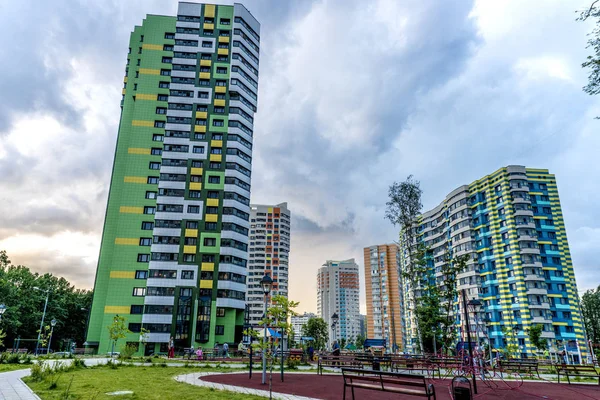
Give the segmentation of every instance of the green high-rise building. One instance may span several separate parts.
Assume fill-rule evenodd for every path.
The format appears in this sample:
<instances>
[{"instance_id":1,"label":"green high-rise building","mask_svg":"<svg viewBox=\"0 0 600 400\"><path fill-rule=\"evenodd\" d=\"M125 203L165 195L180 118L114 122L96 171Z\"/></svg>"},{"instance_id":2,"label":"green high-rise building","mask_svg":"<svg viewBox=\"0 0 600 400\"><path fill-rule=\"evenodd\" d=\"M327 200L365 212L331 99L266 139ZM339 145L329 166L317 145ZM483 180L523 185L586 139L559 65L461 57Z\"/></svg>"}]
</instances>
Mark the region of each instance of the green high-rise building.
<instances>
[{"instance_id":1,"label":"green high-rise building","mask_svg":"<svg viewBox=\"0 0 600 400\"><path fill-rule=\"evenodd\" d=\"M193 347L212 348L216 342L233 344L241 341L245 314L246 270L248 241L253 118L257 105L260 25L247 9L240 5L226 6L180 2L177 16L149 15L131 34L121 105L122 110L88 332L87 345L102 353L112 350L108 327L118 315L124 317L131 333L119 341L117 351L128 342L138 344L142 328L149 330L145 353L166 351L170 337L174 338L176 348Z\"/></svg>"}]
</instances>

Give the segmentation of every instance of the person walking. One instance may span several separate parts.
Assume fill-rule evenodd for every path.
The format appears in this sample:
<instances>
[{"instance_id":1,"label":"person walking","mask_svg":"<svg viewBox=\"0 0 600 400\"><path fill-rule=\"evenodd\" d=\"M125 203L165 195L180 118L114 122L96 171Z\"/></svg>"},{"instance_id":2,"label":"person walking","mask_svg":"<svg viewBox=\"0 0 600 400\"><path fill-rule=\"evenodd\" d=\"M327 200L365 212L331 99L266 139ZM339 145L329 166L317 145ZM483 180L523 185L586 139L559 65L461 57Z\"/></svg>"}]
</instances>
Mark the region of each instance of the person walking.
<instances>
[{"instance_id":1,"label":"person walking","mask_svg":"<svg viewBox=\"0 0 600 400\"><path fill-rule=\"evenodd\" d=\"M171 336L169 341L168 358L174 358L174 340L172 336Z\"/></svg>"},{"instance_id":2,"label":"person walking","mask_svg":"<svg viewBox=\"0 0 600 400\"><path fill-rule=\"evenodd\" d=\"M197 360L200 361L203 359L203 352L201 347L199 347L196 352Z\"/></svg>"},{"instance_id":3,"label":"person walking","mask_svg":"<svg viewBox=\"0 0 600 400\"><path fill-rule=\"evenodd\" d=\"M220 343L216 342L215 343L213 351L213 358L216 359L218 357L219 353L219 344Z\"/></svg>"},{"instance_id":4,"label":"person walking","mask_svg":"<svg viewBox=\"0 0 600 400\"><path fill-rule=\"evenodd\" d=\"M238 356L243 357L244 357L246 348L243 342L241 340L238 345Z\"/></svg>"},{"instance_id":5,"label":"person walking","mask_svg":"<svg viewBox=\"0 0 600 400\"><path fill-rule=\"evenodd\" d=\"M229 354L228 353L229 347L227 342L226 341L223 345L223 357L225 358L229 358Z\"/></svg>"}]
</instances>

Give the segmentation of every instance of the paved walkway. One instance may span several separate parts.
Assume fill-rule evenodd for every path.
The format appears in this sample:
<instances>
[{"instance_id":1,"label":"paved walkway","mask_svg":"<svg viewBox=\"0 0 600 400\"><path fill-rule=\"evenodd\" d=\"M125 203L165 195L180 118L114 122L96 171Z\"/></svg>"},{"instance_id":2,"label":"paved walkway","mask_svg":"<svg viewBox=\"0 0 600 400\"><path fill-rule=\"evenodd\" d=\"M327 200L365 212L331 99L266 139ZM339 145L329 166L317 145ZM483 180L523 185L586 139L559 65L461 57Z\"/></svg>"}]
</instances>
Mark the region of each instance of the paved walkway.
<instances>
[{"instance_id":1,"label":"paved walkway","mask_svg":"<svg viewBox=\"0 0 600 400\"><path fill-rule=\"evenodd\" d=\"M29 387L22 381L22 378L30 375L30 369L22 369L24 370L19 370L2 373L0 373L0 399L5 400L39 400L39 397L33 393Z\"/></svg>"},{"instance_id":2,"label":"paved walkway","mask_svg":"<svg viewBox=\"0 0 600 400\"><path fill-rule=\"evenodd\" d=\"M199 373L193 373L176 376L175 379L180 382L191 384L197 386L211 388L218 390L224 390L239 393L259 396L269 398L270 395L268 390L261 390L239 386L236 386L224 384L209 382L199 379L202 377L214 375L221 375L224 373L208 372L203 372ZM319 400L315 398L300 396L284 393L272 392L272 399L285 400ZM228 374L241 374L246 375L248 372L237 372Z\"/></svg>"}]
</instances>

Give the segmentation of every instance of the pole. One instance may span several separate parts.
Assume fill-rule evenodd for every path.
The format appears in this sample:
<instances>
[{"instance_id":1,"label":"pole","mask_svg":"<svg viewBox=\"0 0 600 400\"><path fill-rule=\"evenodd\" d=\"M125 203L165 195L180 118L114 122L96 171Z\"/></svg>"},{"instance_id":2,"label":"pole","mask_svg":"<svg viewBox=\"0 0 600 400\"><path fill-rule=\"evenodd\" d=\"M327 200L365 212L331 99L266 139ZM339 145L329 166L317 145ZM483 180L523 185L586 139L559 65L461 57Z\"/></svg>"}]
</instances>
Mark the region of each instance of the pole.
<instances>
[{"instance_id":1,"label":"pole","mask_svg":"<svg viewBox=\"0 0 600 400\"><path fill-rule=\"evenodd\" d=\"M281 327L281 350L280 354L281 358L281 368L280 373L281 377L281 381L284 382L284 329L285 328Z\"/></svg>"},{"instance_id":2,"label":"pole","mask_svg":"<svg viewBox=\"0 0 600 400\"><path fill-rule=\"evenodd\" d=\"M434 331L433 339L434 355L437 355L436 337L437 333L437 328L436 326L436 331Z\"/></svg>"},{"instance_id":3,"label":"pole","mask_svg":"<svg viewBox=\"0 0 600 400\"><path fill-rule=\"evenodd\" d=\"M265 294L264 301L264 319L265 317L264 326L263 346L262 359L262 365L263 369L262 374L262 385L266 384L266 372L267 364L266 355L267 325L267 294Z\"/></svg>"},{"instance_id":4,"label":"pole","mask_svg":"<svg viewBox=\"0 0 600 400\"><path fill-rule=\"evenodd\" d=\"M53 331L54 327L52 325L50 336L48 342L47 355L49 355L51 344L52 337L53 335Z\"/></svg>"},{"instance_id":5,"label":"pole","mask_svg":"<svg viewBox=\"0 0 600 400\"><path fill-rule=\"evenodd\" d=\"M38 352L39 344L41 336L41 333L45 317L48 302L49 294L49 290L46 291L47 294L45 302L43 314L41 322L40 327L38 334L38 337L36 343L35 355L37 356Z\"/></svg>"},{"instance_id":6,"label":"pole","mask_svg":"<svg viewBox=\"0 0 600 400\"><path fill-rule=\"evenodd\" d=\"M473 358L473 354L471 340L469 320L467 307L466 296L466 291L464 288L462 291L462 299L465 317L466 329L468 345L470 362L472 369L472 377L474 393L477 394L477 390L475 372L474 368L475 364Z\"/></svg>"},{"instance_id":7,"label":"pole","mask_svg":"<svg viewBox=\"0 0 600 400\"><path fill-rule=\"evenodd\" d=\"M249 364L249 379L253 378L252 377L253 358L252 338L252 336L251 335L250 338L250 346L249 353L250 357Z\"/></svg>"}]
</instances>

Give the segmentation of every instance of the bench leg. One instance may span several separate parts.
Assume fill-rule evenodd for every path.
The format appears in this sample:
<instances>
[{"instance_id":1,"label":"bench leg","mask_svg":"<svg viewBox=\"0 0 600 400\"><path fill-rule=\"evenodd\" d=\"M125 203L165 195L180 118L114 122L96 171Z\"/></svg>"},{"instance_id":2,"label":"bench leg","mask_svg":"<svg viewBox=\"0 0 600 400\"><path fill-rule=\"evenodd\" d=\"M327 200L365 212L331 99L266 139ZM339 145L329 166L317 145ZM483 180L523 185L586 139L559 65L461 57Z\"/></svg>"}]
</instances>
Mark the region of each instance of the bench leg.
<instances>
[{"instance_id":1,"label":"bench leg","mask_svg":"<svg viewBox=\"0 0 600 400\"><path fill-rule=\"evenodd\" d=\"M347 399L346 398L346 383L344 383L343 392L343 400Z\"/></svg>"},{"instance_id":2,"label":"bench leg","mask_svg":"<svg viewBox=\"0 0 600 400\"><path fill-rule=\"evenodd\" d=\"M352 396L352 400L355 400L354 390L354 386L351 387Z\"/></svg>"}]
</instances>

